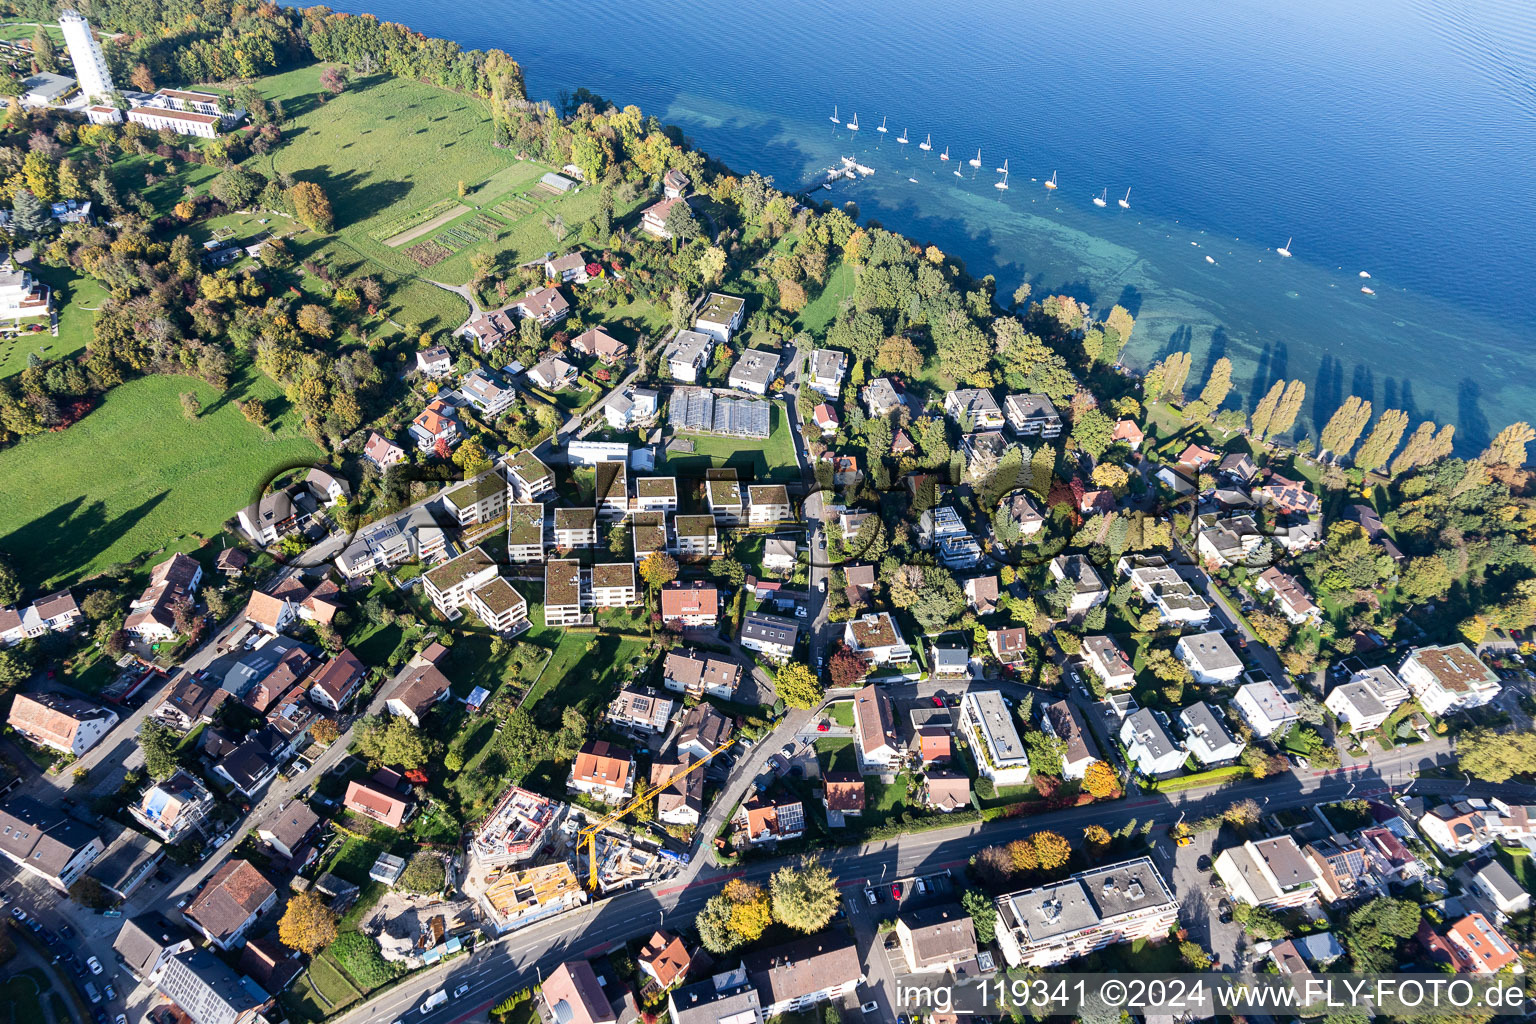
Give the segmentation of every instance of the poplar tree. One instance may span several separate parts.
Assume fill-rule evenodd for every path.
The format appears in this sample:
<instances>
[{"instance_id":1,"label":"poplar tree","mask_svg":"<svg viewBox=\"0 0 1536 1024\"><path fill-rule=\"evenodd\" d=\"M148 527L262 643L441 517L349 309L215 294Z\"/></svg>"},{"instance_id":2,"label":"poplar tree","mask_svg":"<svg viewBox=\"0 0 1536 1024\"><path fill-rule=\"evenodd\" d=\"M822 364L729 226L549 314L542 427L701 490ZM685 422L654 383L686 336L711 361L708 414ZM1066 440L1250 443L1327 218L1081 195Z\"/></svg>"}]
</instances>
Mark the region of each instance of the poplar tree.
<instances>
[{"instance_id":1,"label":"poplar tree","mask_svg":"<svg viewBox=\"0 0 1536 1024\"><path fill-rule=\"evenodd\" d=\"M1178 352L1170 355L1165 363L1163 393L1164 397L1177 404L1182 404L1184 387L1189 374L1191 359L1189 352Z\"/></svg>"},{"instance_id":2,"label":"poplar tree","mask_svg":"<svg viewBox=\"0 0 1536 1024\"><path fill-rule=\"evenodd\" d=\"M1390 474L1395 476L1432 462L1449 454L1451 450L1454 427L1448 424L1437 432L1435 422L1426 420L1418 426L1403 449L1391 463Z\"/></svg>"},{"instance_id":3,"label":"poplar tree","mask_svg":"<svg viewBox=\"0 0 1536 1024\"><path fill-rule=\"evenodd\" d=\"M1269 426L1269 436L1273 437L1287 433L1293 428L1306 394L1306 385L1298 379L1290 381L1281 397Z\"/></svg>"},{"instance_id":4,"label":"poplar tree","mask_svg":"<svg viewBox=\"0 0 1536 1024\"><path fill-rule=\"evenodd\" d=\"M1213 413L1220 408L1230 391L1231 385L1232 364L1229 358L1223 357L1215 362L1205 385L1200 395L1200 399Z\"/></svg>"},{"instance_id":5,"label":"poplar tree","mask_svg":"<svg viewBox=\"0 0 1536 1024\"><path fill-rule=\"evenodd\" d=\"M1355 466L1366 473L1385 465L1399 444L1406 429L1408 419L1407 412L1390 408L1382 413L1376 425L1362 446L1355 460Z\"/></svg>"},{"instance_id":6,"label":"poplar tree","mask_svg":"<svg viewBox=\"0 0 1536 1024\"><path fill-rule=\"evenodd\" d=\"M1519 467L1525 463L1527 455L1527 444L1536 438L1536 432L1528 422L1520 421L1506 427L1494 438L1489 447L1480 455L1480 460L1487 465L1503 465Z\"/></svg>"},{"instance_id":7,"label":"poplar tree","mask_svg":"<svg viewBox=\"0 0 1536 1024\"><path fill-rule=\"evenodd\" d=\"M1351 394L1333 414L1321 432L1319 440L1320 447L1331 452L1339 459L1346 458L1353 449L1371 414L1371 402Z\"/></svg>"},{"instance_id":8,"label":"poplar tree","mask_svg":"<svg viewBox=\"0 0 1536 1024\"><path fill-rule=\"evenodd\" d=\"M1251 417L1251 429L1254 436L1261 439L1267 435L1285 388L1285 382L1277 380L1257 405Z\"/></svg>"}]
</instances>

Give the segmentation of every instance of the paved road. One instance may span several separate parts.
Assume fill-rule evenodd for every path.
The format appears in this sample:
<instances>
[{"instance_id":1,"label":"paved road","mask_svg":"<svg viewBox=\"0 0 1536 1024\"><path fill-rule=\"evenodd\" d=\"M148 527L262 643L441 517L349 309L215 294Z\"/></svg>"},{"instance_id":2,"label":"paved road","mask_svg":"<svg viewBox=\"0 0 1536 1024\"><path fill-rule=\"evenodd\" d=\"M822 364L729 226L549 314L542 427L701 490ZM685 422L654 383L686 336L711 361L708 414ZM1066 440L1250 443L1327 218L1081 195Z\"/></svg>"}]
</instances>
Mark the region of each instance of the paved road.
<instances>
[{"instance_id":1,"label":"paved road","mask_svg":"<svg viewBox=\"0 0 1536 1024\"><path fill-rule=\"evenodd\" d=\"M1409 747L1372 770L1305 777L1283 776L1230 789L1166 795L990 823L962 825L867 845L829 851L822 857L846 889L861 889L865 883L960 868L981 848L1049 827L1075 839L1089 823L1115 830L1132 818L1157 823L1152 834L1157 846L1167 846L1165 831L1183 813L1189 820L1219 813L1235 798L1254 798L1266 813L1354 796L1385 796L1390 789L1421 794L1502 796L1529 801L1533 787L1473 785L1437 780L1414 780L1410 773L1433 763L1432 758L1416 759ZM693 881L654 889L636 890L516 932L468 957L418 974L386 994L343 1015L345 1024L393 1020L419 1005L428 993L470 983L470 994L419 1018L422 1024L447 1024L480 1012L564 960L597 955L655 927L661 919L688 920L729 877L764 882L782 861L763 858L729 870L702 863ZM1167 872L1168 860L1159 853L1159 866Z\"/></svg>"}]
</instances>

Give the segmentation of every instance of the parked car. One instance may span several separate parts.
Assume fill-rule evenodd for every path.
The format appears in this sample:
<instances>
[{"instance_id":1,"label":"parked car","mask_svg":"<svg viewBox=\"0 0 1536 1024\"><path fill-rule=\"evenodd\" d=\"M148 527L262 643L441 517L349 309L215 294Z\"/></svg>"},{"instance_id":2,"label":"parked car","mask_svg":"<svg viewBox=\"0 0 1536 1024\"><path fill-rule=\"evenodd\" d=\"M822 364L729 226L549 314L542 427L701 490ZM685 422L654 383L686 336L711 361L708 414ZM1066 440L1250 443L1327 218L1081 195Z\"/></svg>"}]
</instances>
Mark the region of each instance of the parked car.
<instances>
[{"instance_id":1,"label":"parked car","mask_svg":"<svg viewBox=\"0 0 1536 1024\"><path fill-rule=\"evenodd\" d=\"M1207 871L1211 870L1212 866L1211 858L1207 855L1201 855L1197 860L1197 869L1201 871Z\"/></svg>"},{"instance_id":2,"label":"parked car","mask_svg":"<svg viewBox=\"0 0 1536 1024\"><path fill-rule=\"evenodd\" d=\"M93 975L101 975L103 971L102 965L94 955L87 959L86 963Z\"/></svg>"},{"instance_id":3,"label":"parked car","mask_svg":"<svg viewBox=\"0 0 1536 1024\"><path fill-rule=\"evenodd\" d=\"M862 1013L867 1015L877 1013L879 1009L879 1004L875 1001L871 1000L871 1001L864 1003L861 1008Z\"/></svg>"},{"instance_id":4,"label":"parked car","mask_svg":"<svg viewBox=\"0 0 1536 1024\"><path fill-rule=\"evenodd\" d=\"M893 883L891 889L892 898L899 902L902 897L901 890L899 884Z\"/></svg>"},{"instance_id":5,"label":"parked car","mask_svg":"<svg viewBox=\"0 0 1536 1024\"><path fill-rule=\"evenodd\" d=\"M879 901L874 891L867 887L864 892L868 903L871 905L876 905Z\"/></svg>"},{"instance_id":6,"label":"parked car","mask_svg":"<svg viewBox=\"0 0 1536 1024\"><path fill-rule=\"evenodd\" d=\"M117 998L117 993L114 987L111 983L106 983L103 987L104 993L109 1001Z\"/></svg>"},{"instance_id":7,"label":"parked car","mask_svg":"<svg viewBox=\"0 0 1536 1024\"><path fill-rule=\"evenodd\" d=\"M817 732L825 732L829 731L830 727L829 723L826 721L822 721L817 724Z\"/></svg>"},{"instance_id":8,"label":"parked car","mask_svg":"<svg viewBox=\"0 0 1536 1024\"><path fill-rule=\"evenodd\" d=\"M76 937L76 933L69 924L63 924L60 928L60 934L67 940L72 940Z\"/></svg>"}]
</instances>

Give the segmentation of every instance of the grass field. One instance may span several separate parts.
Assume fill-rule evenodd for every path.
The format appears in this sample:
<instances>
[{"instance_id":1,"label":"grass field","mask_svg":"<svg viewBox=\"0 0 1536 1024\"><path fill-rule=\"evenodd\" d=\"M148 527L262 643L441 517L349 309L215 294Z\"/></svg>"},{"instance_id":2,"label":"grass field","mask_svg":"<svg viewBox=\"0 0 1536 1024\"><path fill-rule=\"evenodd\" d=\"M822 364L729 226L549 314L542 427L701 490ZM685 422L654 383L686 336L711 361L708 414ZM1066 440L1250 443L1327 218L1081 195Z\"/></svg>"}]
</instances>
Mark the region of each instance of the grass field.
<instances>
[{"instance_id":1,"label":"grass field","mask_svg":"<svg viewBox=\"0 0 1536 1024\"><path fill-rule=\"evenodd\" d=\"M566 631L525 703L543 721L558 722L559 711L567 707L584 705L588 714L596 714L612 695L618 682L631 676L627 666L630 660L638 656L645 646L643 641L611 635L580 633Z\"/></svg>"},{"instance_id":2,"label":"grass field","mask_svg":"<svg viewBox=\"0 0 1536 1024\"><path fill-rule=\"evenodd\" d=\"M823 336L828 326L835 319L843 300L851 297L856 280L856 274L852 265L839 261L829 275L824 289L802 309L798 316L799 330L807 331L819 337Z\"/></svg>"},{"instance_id":3,"label":"grass field","mask_svg":"<svg viewBox=\"0 0 1536 1024\"><path fill-rule=\"evenodd\" d=\"M29 356L35 353L43 360L59 359L74 355L83 350L92 339L94 312L107 297L105 290L92 278L76 275L66 270L44 267L33 264L30 268L35 276L54 288L55 307L60 309L59 336L55 337L48 331L0 339L0 377L7 377L26 369Z\"/></svg>"},{"instance_id":4,"label":"grass field","mask_svg":"<svg viewBox=\"0 0 1536 1024\"><path fill-rule=\"evenodd\" d=\"M159 376L130 381L108 392L101 406L64 432L36 435L0 452L0 543L24 580L37 587L52 586L159 549L190 533L209 537L249 499L273 469L319 456L318 448L295 432L274 384L264 378L246 379L222 395L200 382L182 376ZM249 424L232 401L247 396L261 397L275 414L272 434ZM184 418L178 395L186 390L197 394L204 409L194 421Z\"/></svg>"},{"instance_id":5,"label":"grass field","mask_svg":"<svg viewBox=\"0 0 1536 1024\"><path fill-rule=\"evenodd\" d=\"M507 267L535 258L558 245L547 221L560 216L572 238L597 209L598 191L592 188L556 198L531 191L531 186L551 167L516 160L513 154L492 146L488 108L483 101L402 78L380 76L355 82L345 93L320 103L319 64L262 79L257 85L268 98L280 99L290 119L284 144L267 156L252 157L252 165L269 174L281 170L322 185L333 203L337 240L356 257L401 276L463 284L470 278L470 254L484 250ZM482 241L451 244L455 255L424 269L406 253L410 246L391 248L382 242L436 218L461 201L467 211L421 235L415 242L452 241L460 230ZM489 240L483 227L488 221L496 225L497 238Z\"/></svg>"},{"instance_id":6,"label":"grass field","mask_svg":"<svg viewBox=\"0 0 1536 1024\"><path fill-rule=\"evenodd\" d=\"M766 440L708 435L685 435L694 445L693 453L668 453L658 470L686 475L702 476L705 468L734 466L742 479L768 480L785 482L800 480L800 475L787 415L781 400L772 399L770 434Z\"/></svg>"}]
</instances>

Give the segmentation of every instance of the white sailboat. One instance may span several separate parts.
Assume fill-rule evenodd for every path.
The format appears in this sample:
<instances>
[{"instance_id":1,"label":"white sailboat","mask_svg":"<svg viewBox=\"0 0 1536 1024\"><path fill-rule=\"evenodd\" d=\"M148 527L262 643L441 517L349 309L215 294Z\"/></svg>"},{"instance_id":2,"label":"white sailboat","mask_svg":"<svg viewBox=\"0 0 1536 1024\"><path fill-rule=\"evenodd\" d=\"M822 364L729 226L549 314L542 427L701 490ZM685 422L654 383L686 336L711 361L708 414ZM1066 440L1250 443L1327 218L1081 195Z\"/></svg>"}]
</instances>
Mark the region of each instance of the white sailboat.
<instances>
[{"instance_id":1,"label":"white sailboat","mask_svg":"<svg viewBox=\"0 0 1536 1024\"><path fill-rule=\"evenodd\" d=\"M887 133L886 120L887 120L884 116L881 123L876 130L881 133Z\"/></svg>"},{"instance_id":2,"label":"white sailboat","mask_svg":"<svg viewBox=\"0 0 1536 1024\"><path fill-rule=\"evenodd\" d=\"M1003 179L1000 181L995 183L994 187L1000 190L1007 190L1009 187L1007 179L1008 177L1008 173L1005 165L1003 169Z\"/></svg>"},{"instance_id":3,"label":"white sailboat","mask_svg":"<svg viewBox=\"0 0 1536 1024\"><path fill-rule=\"evenodd\" d=\"M1288 238L1286 245L1277 249L1276 251L1282 258L1288 258L1292 256L1290 249L1291 242L1293 241L1293 238Z\"/></svg>"},{"instance_id":4,"label":"white sailboat","mask_svg":"<svg viewBox=\"0 0 1536 1024\"><path fill-rule=\"evenodd\" d=\"M1358 276L1363 279L1370 279L1371 275L1368 271L1360 271Z\"/></svg>"},{"instance_id":5,"label":"white sailboat","mask_svg":"<svg viewBox=\"0 0 1536 1024\"><path fill-rule=\"evenodd\" d=\"M1107 207L1107 188L1102 192L1100 197L1094 197L1092 200L1095 206L1102 208Z\"/></svg>"},{"instance_id":6,"label":"white sailboat","mask_svg":"<svg viewBox=\"0 0 1536 1024\"><path fill-rule=\"evenodd\" d=\"M950 157L946 146L943 152L939 158L944 161L948 161Z\"/></svg>"},{"instance_id":7,"label":"white sailboat","mask_svg":"<svg viewBox=\"0 0 1536 1024\"><path fill-rule=\"evenodd\" d=\"M919 148L924 151L931 151L931 134L926 136L924 143L919 144Z\"/></svg>"},{"instance_id":8,"label":"white sailboat","mask_svg":"<svg viewBox=\"0 0 1536 1024\"><path fill-rule=\"evenodd\" d=\"M1118 201L1118 205L1123 209L1129 209L1129 196L1132 189L1128 188L1125 197Z\"/></svg>"},{"instance_id":9,"label":"white sailboat","mask_svg":"<svg viewBox=\"0 0 1536 1024\"><path fill-rule=\"evenodd\" d=\"M1053 170L1053 174L1051 178L1044 183L1044 187L1049 190L1055 190L1059 187L1057 181L1057 172Z\"/></svg>"},{"instance_id":10,"label":"white sailboat","mask_svg":"<svg viewBox=\"0 0 1536 1024\"><path fill-rule=\"evenodd\" d=\"M910 140L904 127L903 131L896 141L901 144L908 144Z\"/></svg>"},{"instance_id":11,"label":"white sailboat","mask_svg":"<svg viewBox=\"0 0 1536 1024\"><path fill-rule=\"evenodd\" d=\"M979 168L981 165L981 151L979 148L978 151L977 156L969 161L970 166L974 168Z\"/></svg>"},{"instance_id":12,"label":"white sailboat","mask_svg":"<svg viewBox=\"0 0 1536 1024\"><path fill-rule=\"evenodd\" d=\"M834 109L834 114L830 116L829 120L835 124L841 124L838 114L837 107L835 104Z\"/></svg>"},{"instance_id":13,"label":"white sailboat","mask_svg":"<svg viewBox=\"0 0 1536 1024\"><path fill-rule=\"evenodd\" d=\"M1368 286L1361 286L1361 292L1368 295L1374 295L1375 293L1373 289Z\"/></svg>"},{"instance_id":14,"label":"white sailboat","mask_svg":"<svg viewBox=\"0 0 1536 1024\"><path fill-rule=\"evenodd\" d=\"M858 131L859 129L857 114L856 111L851 120L845 126L851 131Z\"/></svg>"}]
</instances>

